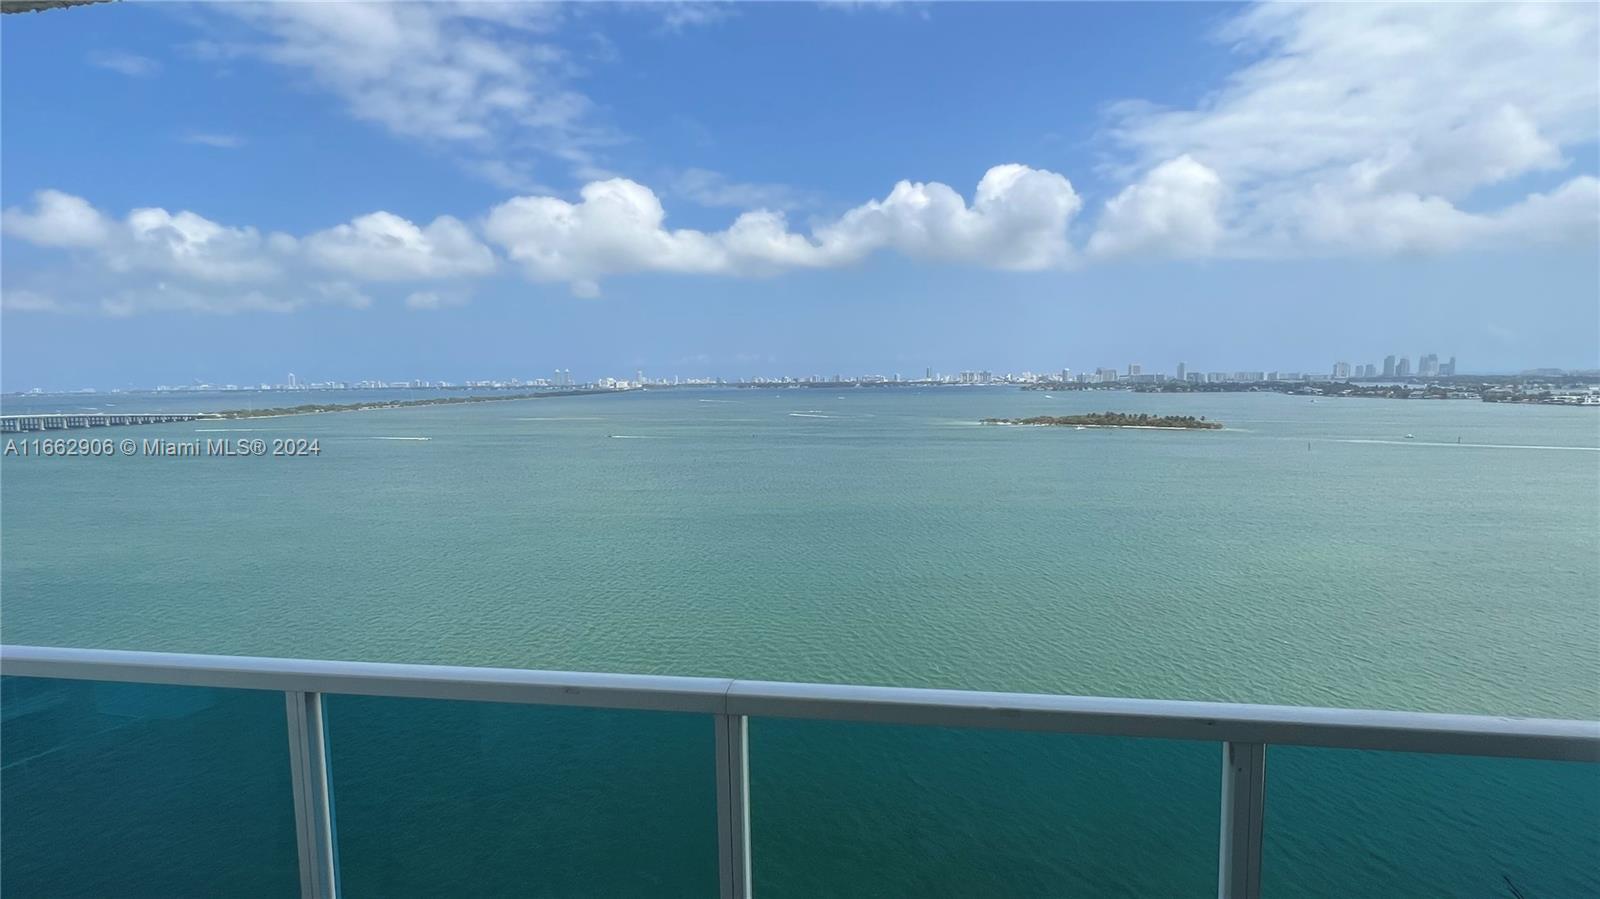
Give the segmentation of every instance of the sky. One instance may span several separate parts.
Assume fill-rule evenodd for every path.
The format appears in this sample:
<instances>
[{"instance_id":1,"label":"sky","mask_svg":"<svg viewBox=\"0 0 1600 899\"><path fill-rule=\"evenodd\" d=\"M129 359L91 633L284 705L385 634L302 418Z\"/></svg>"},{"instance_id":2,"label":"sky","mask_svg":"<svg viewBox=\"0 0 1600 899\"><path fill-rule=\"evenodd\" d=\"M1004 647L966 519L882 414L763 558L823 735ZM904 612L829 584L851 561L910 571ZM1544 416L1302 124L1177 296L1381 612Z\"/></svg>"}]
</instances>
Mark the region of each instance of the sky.
<instances>
[{"instance_id":1,"label":"sky","mask_svg":"<svg viewBox=\"0 0 1600 899\"><path fill-rule=\"evenodd\" d=\"M318 3L118 3L3 17L0 31L0 387L10 390L303 380L533 378L570 368L576 377L809 375L1082 369L1330 370L1334 362L1380 363L1386 354L1458 356L1463 373L1600 365L1600 6L826 3L561 5Z\"/></svg>"}]
</instances>

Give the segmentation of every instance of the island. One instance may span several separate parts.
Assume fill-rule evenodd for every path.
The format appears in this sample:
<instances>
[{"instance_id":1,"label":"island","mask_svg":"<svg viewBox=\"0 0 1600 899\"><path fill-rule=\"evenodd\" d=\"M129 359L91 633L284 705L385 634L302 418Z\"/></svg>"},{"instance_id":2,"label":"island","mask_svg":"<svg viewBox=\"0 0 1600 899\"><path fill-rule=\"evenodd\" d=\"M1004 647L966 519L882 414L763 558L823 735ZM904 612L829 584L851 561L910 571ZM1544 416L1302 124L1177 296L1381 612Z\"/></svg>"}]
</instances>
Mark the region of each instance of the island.
<instances>
[{"instance_id":1,"label":"island","mask_svg":"<svg viewBox=\"0 0 1600 899\"><path fill-rule=\"evenodd\" d=\"M1209 430L1223 429L1221 423L1191 416L1154 416L1144 413L1136 414L1109 412L1064 416L1037 416L1025 418L986 418L981 420L981 424L992 425L1057 426L1164 429Z\"/></svg>"}]
</instances>

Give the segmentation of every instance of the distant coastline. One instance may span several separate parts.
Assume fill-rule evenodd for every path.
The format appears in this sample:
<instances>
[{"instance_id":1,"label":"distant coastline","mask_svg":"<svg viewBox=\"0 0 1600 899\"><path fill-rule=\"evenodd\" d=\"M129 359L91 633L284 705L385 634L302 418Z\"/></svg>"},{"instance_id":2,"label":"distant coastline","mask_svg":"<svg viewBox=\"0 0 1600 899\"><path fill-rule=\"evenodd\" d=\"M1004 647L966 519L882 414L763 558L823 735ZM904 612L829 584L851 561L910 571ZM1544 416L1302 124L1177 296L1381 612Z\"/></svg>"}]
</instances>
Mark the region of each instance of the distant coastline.
<instances>
[{"instance_id":1,"label":"distant coastline","mask_svg":"<svg viewBox=\"0 0 1600 899\"><path fill-rule=\"evenodd\" d=\"M1064 416L1037 416L1025 418L983 418L979 423L987 425L1052 426L1070 426L1077 427L1200 430L1218 430L1224 428L1221 423L1194 416L1158 416L1113 412Z\"/></svg>"},{"instance_id":2,"label":"distant coastline","mask_svg":"<svg viewBox=\"0 0 1600 899\"><path fill-rule=\"evenodd\" d=\"M281 417L336 412L368 411L425 406L462 404L535 399L551 397L618 393L616 389L587 389L564 390L494 396L467 396L341 404L310 404L288 407L225 410L202 414L201 419L218 420L238 420Z\"/></svg>"}]
</instances>

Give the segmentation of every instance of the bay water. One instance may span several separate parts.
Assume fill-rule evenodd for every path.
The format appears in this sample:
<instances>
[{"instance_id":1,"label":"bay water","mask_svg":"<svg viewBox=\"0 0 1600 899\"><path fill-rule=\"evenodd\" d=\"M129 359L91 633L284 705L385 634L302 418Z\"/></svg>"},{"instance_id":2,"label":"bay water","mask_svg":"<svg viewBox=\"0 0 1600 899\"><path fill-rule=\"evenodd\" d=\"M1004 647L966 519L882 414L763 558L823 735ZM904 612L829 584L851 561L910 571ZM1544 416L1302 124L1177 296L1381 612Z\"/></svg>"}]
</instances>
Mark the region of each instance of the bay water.
<instances>
[{"instance_id":1,"label":"bay water","mask_svg":"<svg viewBox=\"0 0 1600 899\"><path fill-rule=\"evenodd\" d=\"M1179 395L969 388L671 390L73 432L117 439L315 438L317 457L5 459L0 465L0 623L6 643L669 674L1600 719L1600 416L1588 409L1235 393ZM1217 745L756 720L750 736L756 888L764 895L1203 895L1214 891L1219 754ZM342 856L350 894L700 895L716 886L710 723L693 717L331 698L330 711ZM1600 780L1587 765L1271 748L1265 876L1272 895L1600 895ZM1206 416L1226 424L1220 432L982 426L977 419L1104 411ZM7 786L5 840L66 814L48 793Z\"/></svg>"}]
</instances>

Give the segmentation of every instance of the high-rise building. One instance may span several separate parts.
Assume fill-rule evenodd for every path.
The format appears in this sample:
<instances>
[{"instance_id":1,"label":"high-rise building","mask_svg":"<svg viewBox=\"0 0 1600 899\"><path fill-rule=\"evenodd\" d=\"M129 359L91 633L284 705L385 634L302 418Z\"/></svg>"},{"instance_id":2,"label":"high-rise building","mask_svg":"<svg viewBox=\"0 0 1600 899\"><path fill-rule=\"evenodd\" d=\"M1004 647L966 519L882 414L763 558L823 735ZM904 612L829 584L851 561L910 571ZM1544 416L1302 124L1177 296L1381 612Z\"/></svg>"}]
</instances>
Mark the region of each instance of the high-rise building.
<instances>
[{"instance_id":1,"label":"high-rise building","mask_svg":"<svg viewBox=\"0 0 1600 899\"><path fill-rule=\"evenodd\" d=\"M1395 377L1400 378L1406 378L1410 376L1411 372L1411 366L1409 357L1401 357L1396 366L1395 373Z\"/></svg>"},{"instance_id":2,"label":"high-rise building","mask_svg":"<svg viewBox=\"0 0 1600 899\"><path fill-rule=\"evenodd\" d=\"M1337 362L1333 365L1332 374L1333 380L1346 380L1350 378L1351 370L1351 365L1347 362Z\"/></svg>"},{"instance_id":3,"label":"high-rise building","mask_svg":"<svg viewBox=\"0 0 1600 899\"><path fill-rule=\"evenodd\" d=\"M1201 372L1189 372L1187 375L1186 380L1191 383L1203 383L1205 380L1205 375Z\"/></svg>"},{"instance_id":4,"label":"high-rise building","mask_svg":"<svg viewBox=\"0 0 1600 899\"><path fill-rule=\"evenodd\" d=\"M1447 362L1440 367L1440 376L1455 376L1457 369L1457 362L1456 357L1452 355Z\"/></svg>"},{"instance_id":5,"label":"high-rise building","mask_svg":"<svg viewBox=\"0 0 1600 899\"><path fill-rule=\"evenodd\" d=\"M1128 376L1131 377L1136 376L1142 373L1142 369L1140 363L1130 363L1128 367Z\"/></svg>"},{"instance_id":6,"label":"high-rise building","mask_svg":"<svg viewBox=\"0 0 1600 899\"><path fill-rule=\"evenodd\" d=\"M1177 366L1177 380L1182 381L1186 380L1186 363L1180 361Z\"/></svg>"},{"instance_id":7,"label":"high-rise building","mask_svg":"<svg viewBox=\"0 0 1600 899\"><path fill-rule=\"evenodd\" d=\"M1383 376L1386 378L1393 378L1396 374L1396 356L1392 354L1386 356L1383 365Z\"/></svg>"},{"instance_id":8,"label":"high-rise building","mask_svg":"<svg viewBox=\"0 0 1600 899\"><path fill-rule=\"evenodd\" d=\"M1437 355L1431 353L1419 357L1418 374L1422 377L1435 377L1439 375L1439 364Z\"/></svg>"}]
</instances>

